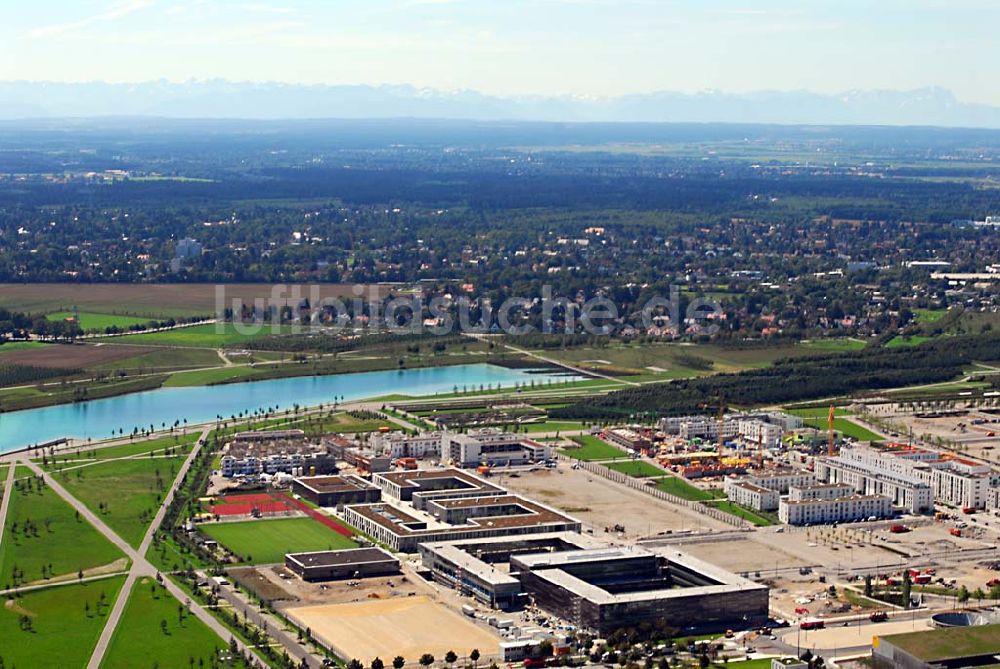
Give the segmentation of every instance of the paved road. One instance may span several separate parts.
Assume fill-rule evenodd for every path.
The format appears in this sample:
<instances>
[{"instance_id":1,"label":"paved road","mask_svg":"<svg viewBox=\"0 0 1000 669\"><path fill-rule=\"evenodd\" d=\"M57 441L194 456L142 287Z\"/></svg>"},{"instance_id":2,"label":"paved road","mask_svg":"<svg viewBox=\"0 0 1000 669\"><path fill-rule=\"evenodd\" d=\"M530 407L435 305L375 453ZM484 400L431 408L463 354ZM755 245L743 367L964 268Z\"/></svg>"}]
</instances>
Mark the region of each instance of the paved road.
<instances>
[{"instance_id":1,"label":"paved road","mask_svg":"<svg viewBox=\"0 0 1000 669\"><path fill-rule=\"evenodd\" d=\"M134 549L85 505L68 492L55 478L30 461L24 462L36 475L42 475L48 486L68 503L88 522L124 553L133 562L125 584L120 592L88 664L88 669L98 669L123 611L132 585L141 577L155 577L159 570L144 557L180 482L189 469L201 448L200 443L196 443L177 475L138 550ZM190 601L191 612L227 643L234 635L197 602ZM169 579L163 578L163 585L180 603L189 601L188 595ZM238 648L261 660L254 650L237 639ZM202 433L201 439L205 438L210 430L206 427Z\"/></svg>"},{"instance_id":2,"label":"paved road","mask_svg":"<svg viewBox=\"0 0 1000 669\"><path fill-rule=\"evenodd\" d=\"M304 658L309 658L309 666L321 666L324 656L311 652L307 646L299 641L295 635L285 632L283 622L261 613L259 609L249 602L232 586L224 586L219 589L219 596L230 604L235 611L245 614L246 618L259 628L265 630L270 636L283 645L290 655L299 662ZM198 573L207 578L206 574Z\"/></svg>"}]
</instances>

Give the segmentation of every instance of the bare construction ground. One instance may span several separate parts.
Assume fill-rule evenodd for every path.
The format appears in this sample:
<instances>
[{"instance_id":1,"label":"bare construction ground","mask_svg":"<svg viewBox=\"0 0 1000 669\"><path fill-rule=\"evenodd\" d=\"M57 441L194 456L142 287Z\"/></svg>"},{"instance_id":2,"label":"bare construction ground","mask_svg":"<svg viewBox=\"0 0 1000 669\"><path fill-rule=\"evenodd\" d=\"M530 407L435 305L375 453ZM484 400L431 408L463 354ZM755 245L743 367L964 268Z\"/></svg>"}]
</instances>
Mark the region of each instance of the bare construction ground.
<instances>
[{"instance_id":1,"label":"bare construction ground","mask_svg":"<svg viewBox=\"0 0 1000 669\"><path fill-rule=\"evenodd\" d=\"M559 509L579 519L598 536L603 535L605 529L620 523L625 525L624 538L635 539L655 535L667 531L704 531L710 529L733 529L727 525L682 506L672 504L580 469L573 470L569 464L561 463L557 469L520 473L518 477L507 475L496 478L499 484Z\"/></svg>"},{"instance_id":2,"label":"bare construction ground","mask_svg":"<svg viewBox=\"0 0 1000 669\"><path fill-rule=\"evenodd\" d=\"M768 576L767 572L792 567L796 568L811 564L794 553L747 538L723 541L683 544L679 549L706 561L732 571L741 573L748 572L760 572L762 576Z\"/></svg>"},{"instance_id":3,"label":"bare construction ground","mask_svg":"<svg viewBox=\"0 0 1000 669\"><path fill-rule=\"evenodd\" d=\"M873 624L866 621L859 624L852 624L846 627L840 626L830 627L822 630L802 631L795 629L785 633L782 637L783 642L792 646L798 646L803 649L830 650L852 648L871 645L874 635L887 635L930 630L929 620L925 618L908 618Z\"/></svg>"},{"instance_id":4,"label":"bare construction ground","mask_svg":"<svg viewBox=\"0 0 1000 669\"><path fill-rule=\"evenodd\" d=\"M354 603L305 606L286 609L285 613L302 627L309 627L313 635L342 657L359 659L366 666L377 656L386 661L399 654L411 663L425 653L431 653L439 662L449 650L459 655L459 663L475 648L485 657L496 656L500 639L485 628L478 626L461 615L425 596L385 599L372 599Z\"/></svg>"}]
</instances>

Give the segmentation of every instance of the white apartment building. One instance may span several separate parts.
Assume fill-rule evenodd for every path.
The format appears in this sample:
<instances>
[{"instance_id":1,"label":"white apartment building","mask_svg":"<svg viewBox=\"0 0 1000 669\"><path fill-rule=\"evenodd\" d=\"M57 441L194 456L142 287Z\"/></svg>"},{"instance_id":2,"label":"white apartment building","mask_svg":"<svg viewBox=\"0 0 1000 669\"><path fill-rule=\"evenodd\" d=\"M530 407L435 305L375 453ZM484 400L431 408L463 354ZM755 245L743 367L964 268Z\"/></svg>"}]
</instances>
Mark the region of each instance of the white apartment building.
<instances>
[{"instance_id":1,"label":"white apartment building","mask_svg":"<svg viewBox=\"0 0 1000 669\"><path fill-rule=\"evenodd\" d=\"M852 496L857 492L849 485L841 483L835 483L833 484L817 484L791 488L788 497L789 501L818 500L826 500Z\"/></svg>"},{"instance_id":2,"label":"white apartment building","mask_svg":"<svg viewBox=\"0 0 1000 669\"><path fill-rule=\"evenodd\" d=\"M801 427L802 422L800 418L777 412L764 414L727 415L721 420L705 416L666 417L660 420L660 429L668 434L675 434L686 440L697 438L712 440L718 439L721 431L723 440L739 438L765 448L775 448L781 445L781 435L787 430Z\"/></svg>"},{"instance_id":3,"label":"white apartment building","mask_svg":"<svg viewBox=\"0 0 1000 669\"><path fill-rule=\"evenodd\" d=\"M831 483L843 482L853 486L861 494L884 494L892 498L894 505L919 513L931 511L935 501L960 507L991 508L990 486L995 477L988 465L963 458L943 457L940 453L916 448L889 450L856 447L842 449L837 457L817 459L815 469L818 480Z\"/></svg>"},{"instance_id":4,"label":"white apartment building","mask_svg":"<svg viewBox=\"0 0 1000 669\"><path fill-rule=\"evenodd\" d=\"M781 522L791 525L807 525L857 521L869 518L883 518L892 515L892 502L888 497L881 495L855 495L848 497L840 497L829 499L804 499L800 500L782 499L779 504L778 515Z\"/></svg>"},{"instance_id":5,"label":"white apartment building","mask_svg":"<svg viewBox=\"0 0 1000 669\"><path fill-rule=\"evenodd\" d=\"M725 483L724 490L728 499L736 504L761 511L772 511L779 507L780 496L777 491L757 485L744 480L727 478Z\"/></svg>"},{"instance_id":6,"label":"white apartment building","mask_svg":"<svg viewBox=\"0 0 1000 669\"><path fill-rule=\"evenodd\" d=\"M370 446L374 451L388 456L392 459L407 457L419 458L432 457L440 457L444 433L437 431L433 432L424 432L417 435L412 435L401 432L377 433L371 437Z\"/></svg>"},{"instance_id":7,"label":"white apartment building","mask_svg":"<svg viewBox=\"0 0 1000 669\"><path fill-rule=\"evenodd\" d=\"M784 431L783 426L755 419L743 420L738 421L737 433L744 439L763 448L778 448L781 444L781 438Z\"/></svg>"},{"instance_id":8,"label":"white apartment building","mask_svg":"<svg viewBox=\"0 0 1000 669\"><path fill-rule=\"evenodd\" d=\"M811 472L789 468L782 468L759 472L747 476L744 480L750 483L773 490L781 494L788 494L791 488L807 486L816 483L816 478Z\"/></svg>"},{"instance_id":9,"label":"white apartment building","mask_svg":"<svg viewBox=\"0 0 1000 669\"><path fill-rule=\"evenodd\" d=\"M465 467L474 467L482 464L491 465L517 465L548 460L551 456L551 449L546 445L515 434L490 432L486 433L478 432L467 434L448 434L445 438L444 454L454 466Z\"/></svg>"}]
</instances>

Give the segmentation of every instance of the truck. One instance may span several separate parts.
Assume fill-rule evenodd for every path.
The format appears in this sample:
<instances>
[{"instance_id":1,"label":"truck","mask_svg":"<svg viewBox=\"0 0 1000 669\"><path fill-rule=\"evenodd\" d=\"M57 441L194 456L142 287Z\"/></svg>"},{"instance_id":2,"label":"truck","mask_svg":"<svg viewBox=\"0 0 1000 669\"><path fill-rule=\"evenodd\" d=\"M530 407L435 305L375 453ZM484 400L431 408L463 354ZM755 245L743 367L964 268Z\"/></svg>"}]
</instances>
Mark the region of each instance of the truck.
<instances>
[{"instance_id":1,"label":"truck","mask_svg":"<svg viewBox=\"0 0 1000 669\"><path fill-rule=\"evenodd\" d=\"M888 618L888 614L884 611L878 611L872 612L869 616L869 620L874 623L885 622Z\"/></svg>"},{"instance_id":2,"label":"truck","mask_svg":"<svg viewBox=\"0 0 1000 669\"><path fill-rule=\"evenodd\" d=\"M894 524L889 527L890 533L905 533L910 531L908 527L902 524Z\"/></svg>"},{"instance_id":3,"label":"truck","mask_svg":"<svg viewBox=\"0 0 1000 669\"><path fill-rule=\"evenodd\" d=\"M961 537L962 535L962 531L959 527L954 527L949 530L949 534L956 537Z\"/></svg>"},{"instance_id":4,"label":"truck","mask_svg":"<svg viewBox=\"0 0 1000 669\"><path fill-rule=\"evenodd\" d=\"M806 630L825 629L825 621L818 619L809 619L801 622L799 626L801 630Z\"/></svg>"},{"instance_id":5,"label":"truck","mask_svg":"<svg viewBox=\"0 0 1000 669\"><path fill-rule=\"evenodd\" d=\"M467 616L471 617L475 617L475 608L472 606L467 604L462 606L462 612Z\"/></svg>"}]
</instances>

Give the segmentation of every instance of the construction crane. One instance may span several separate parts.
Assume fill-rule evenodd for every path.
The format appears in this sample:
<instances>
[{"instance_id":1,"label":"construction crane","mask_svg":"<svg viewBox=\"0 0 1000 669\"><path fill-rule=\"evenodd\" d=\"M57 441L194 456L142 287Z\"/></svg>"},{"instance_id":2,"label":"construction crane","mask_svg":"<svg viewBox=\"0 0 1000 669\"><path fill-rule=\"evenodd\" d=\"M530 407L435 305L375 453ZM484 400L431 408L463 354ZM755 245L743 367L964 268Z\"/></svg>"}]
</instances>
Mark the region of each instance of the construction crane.
<instances>
[{"instance_id":1,"label":"construction crane","mask_svg":"<svg viewBox=\"0 0 1000 669\"><path fill-rule=\"evenodd\" d=\"M725 402L724 397L720 397L718 416L718 424L717 428L718 432L718 441L717 452L721 457L724 447L724 422Z\"/></svg>"},{"instance_id":2,"label":"construction crane","mask_svg":"<svg viewBox=\"0 0 1000 669\"><path fill-rule=\"evenodd\" d=\"M834 427L835 407L830 404L828 415L828 456L833 456L834 452Z\"/></svg>"}]
</instances>

